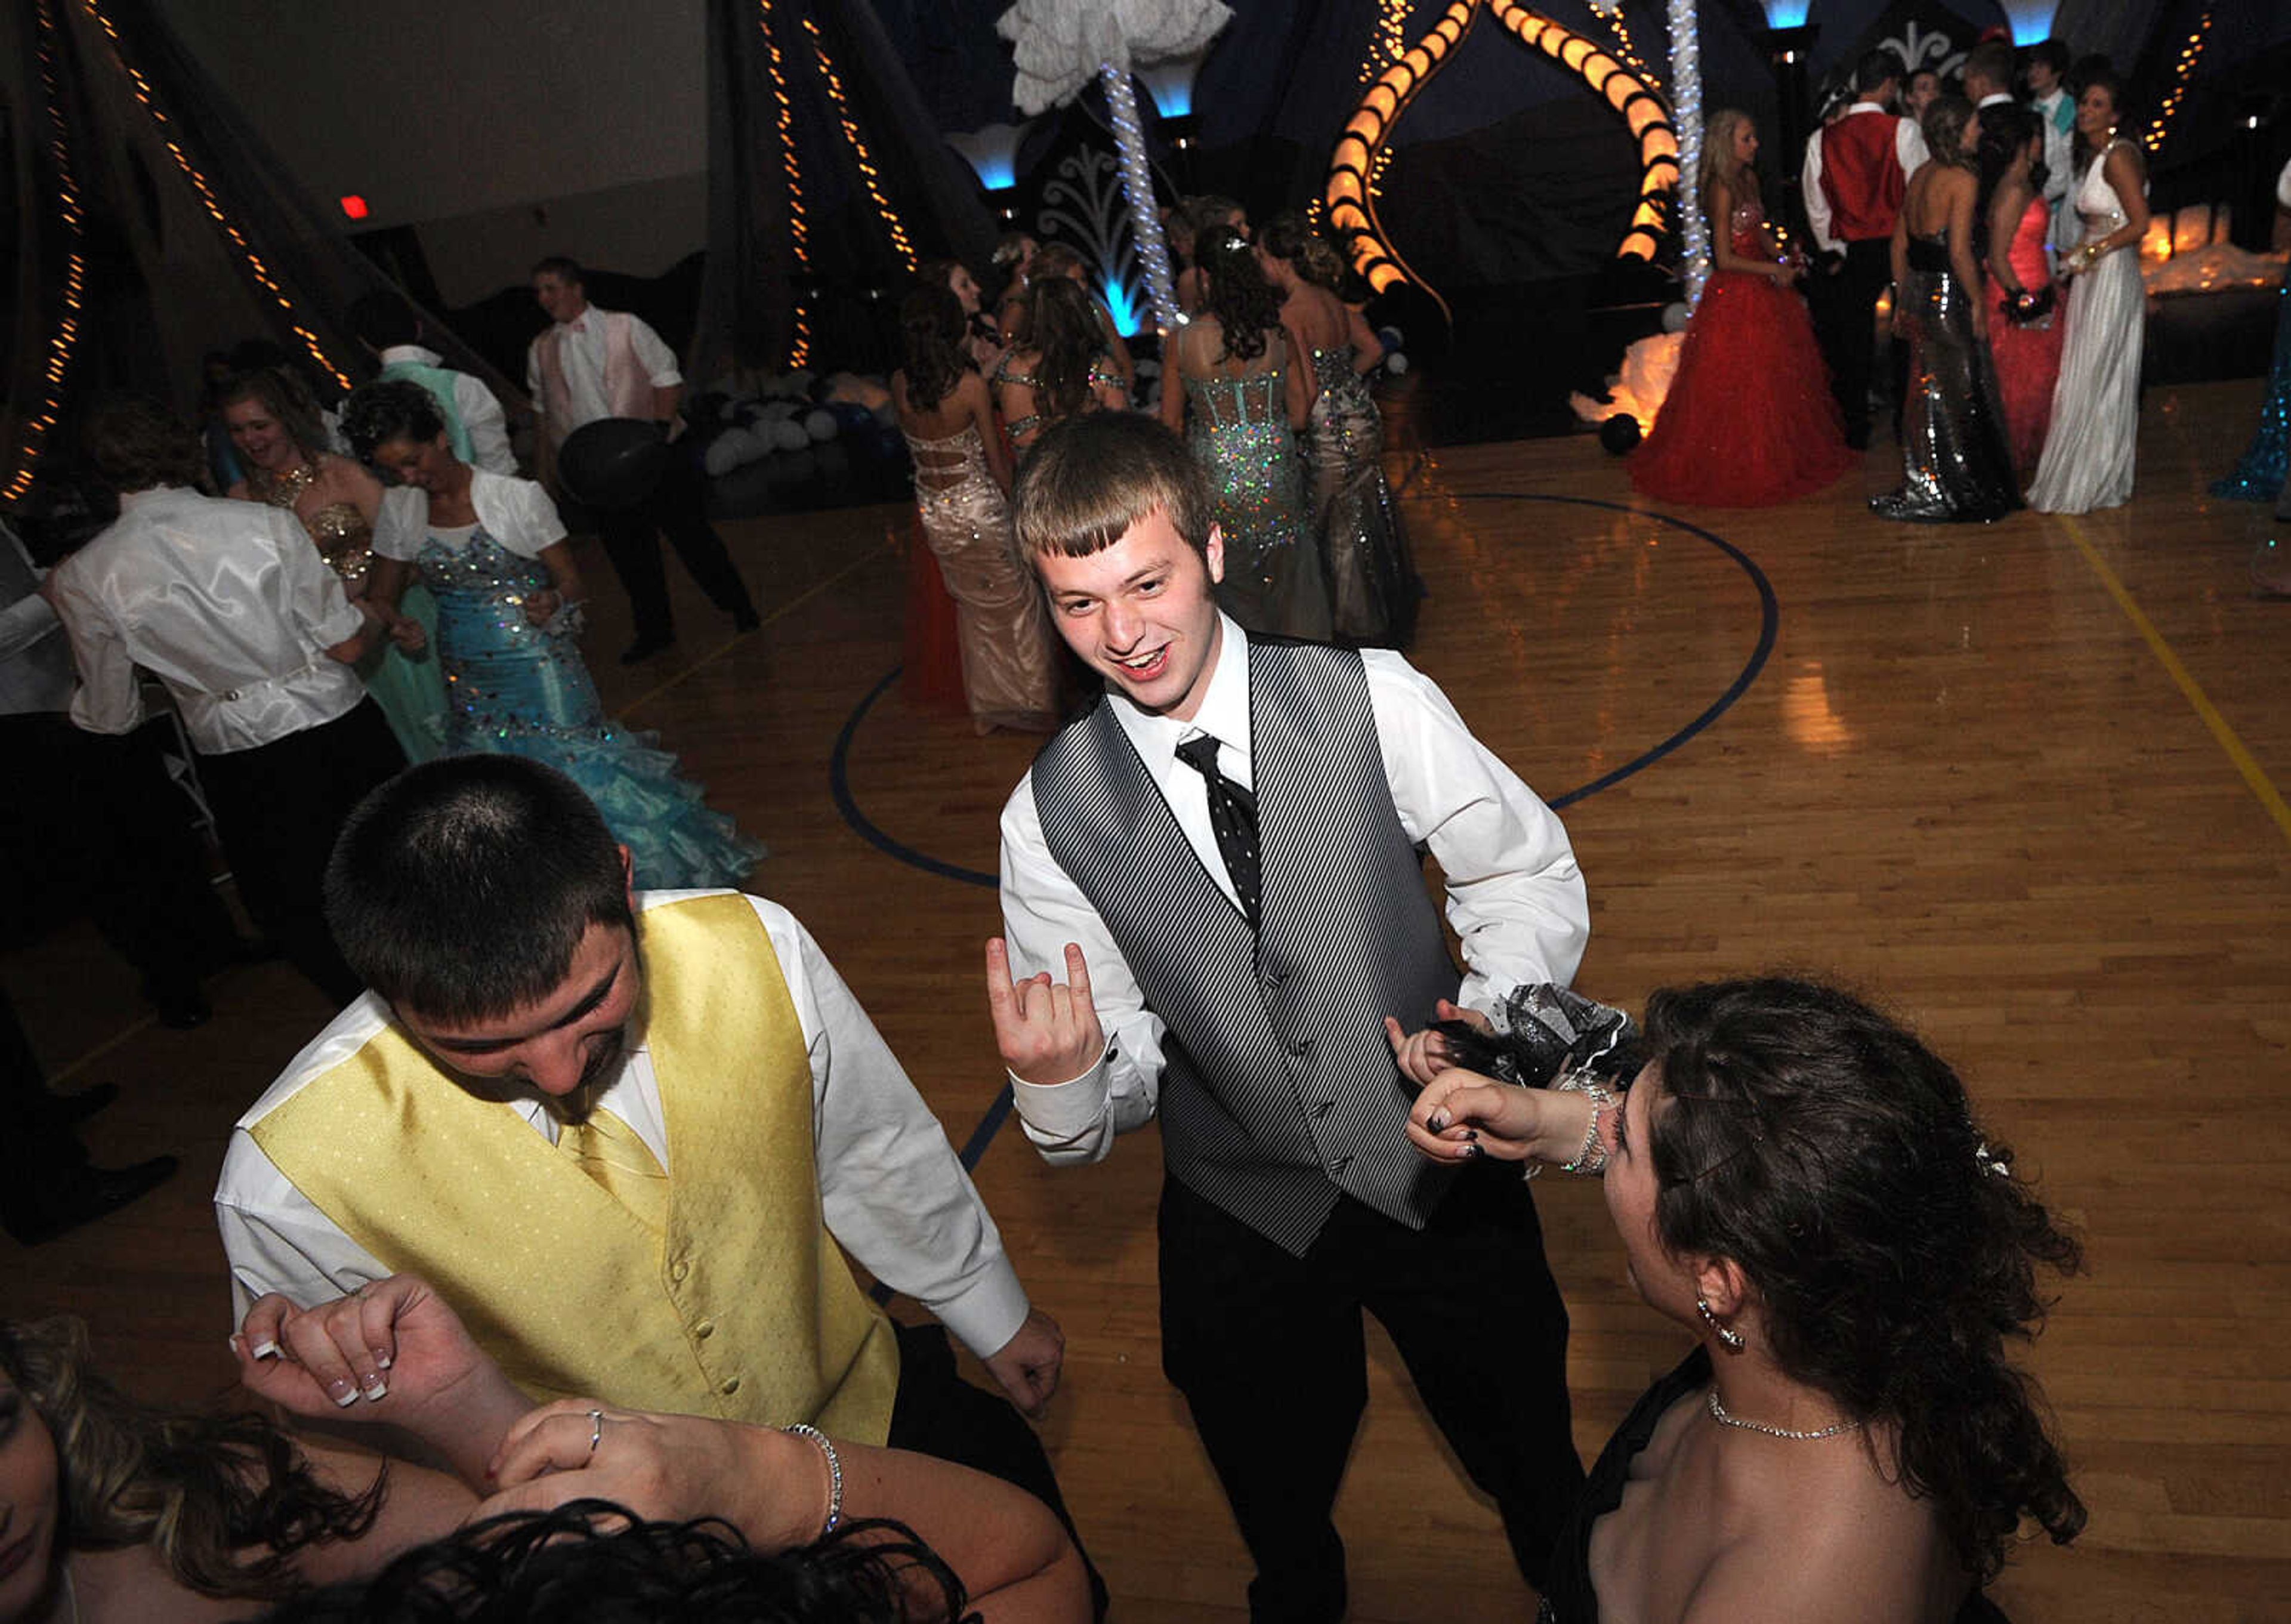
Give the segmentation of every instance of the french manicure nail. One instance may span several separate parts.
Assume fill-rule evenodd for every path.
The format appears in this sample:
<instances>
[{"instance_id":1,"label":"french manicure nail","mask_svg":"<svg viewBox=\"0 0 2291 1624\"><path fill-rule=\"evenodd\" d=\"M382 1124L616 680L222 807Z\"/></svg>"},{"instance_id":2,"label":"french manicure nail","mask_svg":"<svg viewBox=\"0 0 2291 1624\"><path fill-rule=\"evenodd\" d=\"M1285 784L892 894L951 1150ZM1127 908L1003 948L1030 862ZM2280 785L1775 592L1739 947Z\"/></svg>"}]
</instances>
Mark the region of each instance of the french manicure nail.
<instances>
[{"instance_id":1,"label":"french manicure nail","mask_svg":"<svg viewBox=\"0 0 2291 1624\"><path fill-rule=\"evenodd\" d=\"M258 1361L274 1359L280 1356L281 1350L274 1341L267 1339L253 1347L251 1351L253 1357Z\"/></svg>"},{"instance_id":2,"label":"french manicure nail","mask_svg":"<svg viewBox=\"0 0 2291 1624\"><path fill-rule=\"evenodd\" d=\"M391 1367L392 1359L387 1351L380 1349L370 1350L379 1369L387 1370Z\"/></svg>"},{"instance_id":3,"label":"french manicure nail","mask_svg":"<svg viewBox=\"0 0 2291 1624\"><path fill-rule=\"evenodd\" d=\"M387 1395L389 1390L386 1379L378 1372L366 1380L364 1386L365 1395L369 1402L378 1401Z\"/></svg>"},{"instance_id":4,"label":"french manicure nail","mask_svg":"<svg viewBox=\"0 0 2291 1624\"><path fill-rule=\"evenodd\" d=\"M331 1400L340 1407L347 1407L356 1403L358 1398L358 1392L354 1385L347 1378L338 1379L328 1384L326 1389Z\"/></svg>"}]
</instances>

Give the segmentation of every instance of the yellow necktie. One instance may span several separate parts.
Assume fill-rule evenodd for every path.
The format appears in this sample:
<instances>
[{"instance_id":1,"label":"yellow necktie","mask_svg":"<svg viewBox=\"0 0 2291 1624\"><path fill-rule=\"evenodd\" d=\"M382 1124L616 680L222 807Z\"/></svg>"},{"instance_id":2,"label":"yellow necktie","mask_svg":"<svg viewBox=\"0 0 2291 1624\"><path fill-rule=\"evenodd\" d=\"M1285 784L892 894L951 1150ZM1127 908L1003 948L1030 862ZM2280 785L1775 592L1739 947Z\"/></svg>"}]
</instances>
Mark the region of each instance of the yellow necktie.
<instances>
[{"instance_id":1,"label":"yellow necktie","mask_svg":"<svg viewBox=\"0 0 2291 1624\"><path fill-rule=\"evenodd\" d=\"M664 1231L669 1195L667 1176L646 1143L626 1122L609 1111L601 1108L592 1111L583 1122L561 1123L556 1146L655 1234Z\"/></svg>"}]
</instances>

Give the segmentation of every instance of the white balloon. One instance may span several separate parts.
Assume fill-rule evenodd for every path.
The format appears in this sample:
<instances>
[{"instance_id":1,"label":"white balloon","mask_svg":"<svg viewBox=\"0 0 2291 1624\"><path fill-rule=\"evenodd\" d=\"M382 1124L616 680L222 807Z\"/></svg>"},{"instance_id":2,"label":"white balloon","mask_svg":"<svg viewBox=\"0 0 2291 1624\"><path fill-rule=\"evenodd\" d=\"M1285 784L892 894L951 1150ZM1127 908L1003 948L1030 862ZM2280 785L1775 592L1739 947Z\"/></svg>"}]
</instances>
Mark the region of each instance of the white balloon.
<instances>
[{"instance_id":1,"label":"white balloon","mask_svg":"<svg viewBox=\"0 0 2291 1624\"><path fill-rule=\"evenodd\" d=\"M1687 305L1683 301L1674 301L1665 306L1661 313L1661 322L1664 332L1674 334L1683 332L1688 322L1690 314Z\"/></svg>"},{"instance_id":2,"label":"white balloon","mask_svg":"<svg viewBox=\"0 0 2291 1624\"><path fill-rule=\"evenodd\" d=\"M831 414L823 409L814 409L802 421L802 426L809 439L815 443L824 443L835 438L840 430L837 419Z\"/></svg>"},{"instance_id":3,"label":"white balloon","mask_svg":"<svg viewBox=\"0 0 2291 1624\"><path fill-rule=\"evenodd\" d=\"M780 451L792 451L806 448L810 442L810 438L800 423L791 420L783 420L770 424L768 430L772 446Z\"/></svg>"}]
</instances>

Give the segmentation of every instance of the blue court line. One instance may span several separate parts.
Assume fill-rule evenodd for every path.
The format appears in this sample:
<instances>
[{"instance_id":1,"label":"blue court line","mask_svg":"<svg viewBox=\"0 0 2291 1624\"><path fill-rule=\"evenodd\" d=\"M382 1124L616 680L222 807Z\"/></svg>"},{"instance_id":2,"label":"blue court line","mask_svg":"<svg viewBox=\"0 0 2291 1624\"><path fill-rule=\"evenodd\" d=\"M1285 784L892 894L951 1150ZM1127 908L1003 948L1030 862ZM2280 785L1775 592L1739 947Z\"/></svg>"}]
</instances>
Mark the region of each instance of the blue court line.
<instances>
[{"instance_id":1,"label":"blue court line","mask_svg":"<svg viewBox=\"0 0 2291 1624\"><path fill-rule=\"evenodd\" d=\"M1696 737L1742 696L1764 669L1778 639L1780 604L1769 580L1752 558L1716 533L1674 517L1601 499L1521 492L1456 493L1457 500L1513 500L1592 507L1644 518L1679 529L1720 550L1749 578L1760 599L1760 631L1752 653L1727 688L1698 716L1650 749L1593 781L1546 800L1554 810L1563 809L1641 772ZM839 733L831 758L829 787L839 811L853 832L889 856L941 878L991 888L999 886L998 876L945 862L897 840L866 817L850 791L848 774L849 752L862 722L902 672L896 664L857 703ZM1007 1082L964 1145L961 1155L964 1169L973 1170L1013 1109L1012 1090ZM875 1299L884 1301L891 1293L879 1283ZM1411 480L1423 463L1421 458L1403 481Z\"/></svg>"}]
</instances>

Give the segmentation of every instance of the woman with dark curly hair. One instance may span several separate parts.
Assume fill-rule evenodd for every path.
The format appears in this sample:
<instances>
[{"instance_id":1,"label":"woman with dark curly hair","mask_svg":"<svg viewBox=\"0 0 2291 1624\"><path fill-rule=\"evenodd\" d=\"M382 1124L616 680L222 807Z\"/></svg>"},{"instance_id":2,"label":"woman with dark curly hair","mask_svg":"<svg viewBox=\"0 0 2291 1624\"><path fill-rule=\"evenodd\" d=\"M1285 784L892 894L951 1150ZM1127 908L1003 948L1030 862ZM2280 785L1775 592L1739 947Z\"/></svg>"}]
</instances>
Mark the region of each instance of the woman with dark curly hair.
<instances>
[{"instance_id":1,"label":"woman with dark curly hair","mask_svg":"<svg viewBox=\"0 0 2291 1624\"><path fill-rule=\"evenodd\" d=\"M1305 515L1304 470L1293 431L1306 426L1313 398L1308 364L1292 366L1284 335L1282 295L1270 285L1248 245L1227 228L1204 230L1197 245L1204 301L1198 315L1167 341L1160 416L1170 429L1186 431L1189 448L1210 475L1214 496L1213 523L1224 540L1224 568L1218 592L1220 604L1242 627L1256 631L1327 642L1332 631L1323 565Z\"/></svg>"},{"instance_id":2,"label":"woman with dark curly hair","mask_svg":"<svg viewBox=\"0 0 2291 1624\"><path fill-rule=\"evenodd\" d=\"M1905 1028L1845 993L1773 977L1656 992L1646 1007L1647 1063L1616 1097L1582 1070L1544 1088L1521 1088L1449 1065L1450 1038L1393 1033L1404 1069L1425 1088L1409 1115L1410 1138L1431 1160L1531 1160L1600 1174L1636 1286L1652 1307L1699 1333L1697 1350L1644 1395L1602 1456L1555 1556L1547 1620L1823 1617L1926 1621L1998 1617L1980 1596L2026 1518L2059 1543L2074 1539L2086 1518L2029 1379L2006 1356L2045 1316L2038 1268L2075 1269L2080 1253L1975 1121L1957 1076Z\"/></svg>"}]
</instances>

